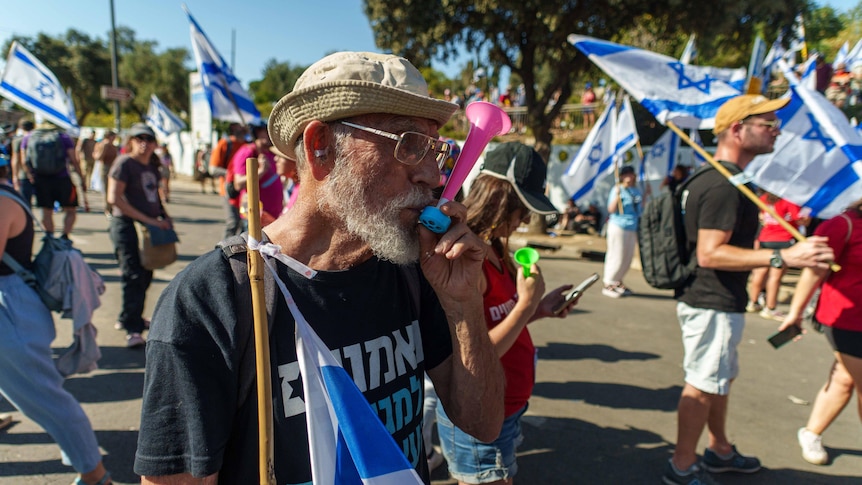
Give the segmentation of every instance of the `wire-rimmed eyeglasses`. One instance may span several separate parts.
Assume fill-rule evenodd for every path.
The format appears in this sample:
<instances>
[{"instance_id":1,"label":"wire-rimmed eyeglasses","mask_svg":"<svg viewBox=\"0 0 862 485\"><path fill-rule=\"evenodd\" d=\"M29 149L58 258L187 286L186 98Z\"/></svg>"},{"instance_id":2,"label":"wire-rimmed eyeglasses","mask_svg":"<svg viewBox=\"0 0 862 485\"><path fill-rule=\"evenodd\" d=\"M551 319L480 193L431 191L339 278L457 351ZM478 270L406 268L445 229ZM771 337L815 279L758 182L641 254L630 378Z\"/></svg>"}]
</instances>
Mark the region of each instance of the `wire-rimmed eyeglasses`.
<instances>
[{"instance_id":1,"label":"wire-rimmed eyeglasses","mask_svg":"<svg viewBox=\"0 0 862 485\"><path fill-rule=\"evenodd\" d=\"M421 162L430 150L433 150L435 159L439 170L448 157L451 149L449 144L436 138L420 133L412 131L406 131L399 135L381 130L345 121L340 121L341 124L387 138L394 140L397 142L394 152L394 156L398 161L407 165L416 165Z\"/></svg>"},{"instance_id":2,"label":"wire-rimmed eyeglasses","mask_svg":"<svg viewBox=\"0 0 862 485\"><path fill-rule=\"evenodd\" d=\"M770 129L780 129L782 123L780 119L775 119L770 121L761 119L754 118L747 122L744 120L739 121L740 124L746 124L756 126L766 127Z\"/></svg>"}]
</instances>

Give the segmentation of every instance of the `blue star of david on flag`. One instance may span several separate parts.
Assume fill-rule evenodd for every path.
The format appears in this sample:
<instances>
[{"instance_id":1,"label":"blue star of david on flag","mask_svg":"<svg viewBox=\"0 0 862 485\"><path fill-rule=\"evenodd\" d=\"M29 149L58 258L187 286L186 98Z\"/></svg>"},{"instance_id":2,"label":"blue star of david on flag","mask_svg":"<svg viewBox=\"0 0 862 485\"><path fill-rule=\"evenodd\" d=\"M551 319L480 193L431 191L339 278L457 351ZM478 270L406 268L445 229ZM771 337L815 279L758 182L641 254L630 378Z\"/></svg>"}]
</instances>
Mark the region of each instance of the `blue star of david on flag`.
<instances>
[{"instance_id":1,"label":"blue star of david on flag","mask_svg":"<svg viewBox=\"0 0 862 485\"><path fill-rule=\"evenodd\" d=\"M651 155L655 157L660 157L664 154L665 148L666 147L662 144L658 144L653 146L651 151Z\"/></svg>"},{"instance_id":2,"label":"blue star of david on flag","mask_svg":"<svg viewBox=\"0 0 862 485\"><path fill-rule=\"evenodd\" d=\"M706 94L710 94L710 84L713 80L707 73L702 80L696 81L685 75L685 65L678 61L667 64L679 75L677 88L681 90L686 88L693 87Z\"/></svg>"},{"instance_id":3,"label":"blue star of david on flag","mask_svg":"<svg viewBox=\"0 0 862 485\"><path fill-rule=\"evenodd\" d=\"M803 139L813 141L819 141L824 147L827 153L836 146L836 143L822 132L820 125L816 120L812 113L807 113L807 116L811 124L811 129L801 136Z\"/></svg>"},{"instance_id":4,"label":"blue star of david on flag","mask_svg":"<svg viewBox=\"0 0 862 485\"><path fill-rule=\"evenodd\" d=\"M594 145L589 154L587 158L589 159L590 165L594 165L602 161L603 152L602 143L600 142Z\"/></svg>"},{"instance_id":5,"label":"blue star of david on flag","mask_svg":"<svg viewBox=\"0 0 862 485\"><path fill-rule=\"evenodd\" d=\"M38 84L36 88L40 95L44 99L53 99L54 95L54 89L48 84L43 81Z\"/></svg>"}]
</instances>

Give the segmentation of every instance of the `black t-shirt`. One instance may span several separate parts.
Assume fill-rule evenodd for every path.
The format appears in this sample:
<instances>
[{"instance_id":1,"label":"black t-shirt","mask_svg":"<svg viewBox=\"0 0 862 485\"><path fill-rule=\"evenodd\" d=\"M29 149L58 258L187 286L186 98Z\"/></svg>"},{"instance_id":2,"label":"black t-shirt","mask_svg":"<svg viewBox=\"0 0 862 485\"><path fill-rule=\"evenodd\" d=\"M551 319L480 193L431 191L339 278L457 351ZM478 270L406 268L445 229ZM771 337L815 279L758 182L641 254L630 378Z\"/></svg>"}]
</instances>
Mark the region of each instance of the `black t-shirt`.
<instances>
[{"instance_id":1,"label":"black t-shirt","mask_svg":"<svg viewBox=\"0 0 862 485\"><path fill-rule=\"evenodd\" d=\"M204 255L175 277L159 299L148 341L142 418L134 469L137 474L157 476L187 472L199 477L219 472L220 483L258 483L257 404L253 388L240 407L238 368L242 349L237 349L237 313L247 314L234 306L234 278L228 263L219 250ZM310 281L279 263L279 273L305 317L365 395L421 477L429 481L422 436L423 371L441 364L453 351L446 317L429 283L420 275L420 313L418 319L403 269L375 257L347 271L319 273ZM280 484L311 483L302 383L295 351L293 319L280 293L270 338L274 421L276 482Z\"/></svg>"},{"instance_id":2,"label":"black t-shirt","mask_svg":"<svg viewBox=\"0 0 862 485\"><path fill-rule=\"evenodd\" d=\"M696 246L698 229L713 229L733 232L728 244L744 248L753 248L758 228L758 208L716 170L709 169L691 182L683 193L684 220L687 238L692 248ZM696 308L711 309L726 312L744 312L747 300L746 285L750 271L727 271L710 269L698 266L695 271L695 275L688 284L676 291L676 299ZM720 162L734 175L742 172L737 165L726 162Z\"/></svg>"},{"instance_id":3,"label":"black t-shirt","mask_svg":"<svg viewBox=\"0 0 862 485\"><path fill-rule=\"evenodd\" d=\"M158 165L141 163L127 155L122 155L116 159L109 172L109 177L126 183L124 196L130 205L150 217L156 218L162 215L162 207L158 192L159 183L161 176L158 169ZM124 215L118 207L113 205L113 215L119 217Z\"/></svg>"}]
</instances>

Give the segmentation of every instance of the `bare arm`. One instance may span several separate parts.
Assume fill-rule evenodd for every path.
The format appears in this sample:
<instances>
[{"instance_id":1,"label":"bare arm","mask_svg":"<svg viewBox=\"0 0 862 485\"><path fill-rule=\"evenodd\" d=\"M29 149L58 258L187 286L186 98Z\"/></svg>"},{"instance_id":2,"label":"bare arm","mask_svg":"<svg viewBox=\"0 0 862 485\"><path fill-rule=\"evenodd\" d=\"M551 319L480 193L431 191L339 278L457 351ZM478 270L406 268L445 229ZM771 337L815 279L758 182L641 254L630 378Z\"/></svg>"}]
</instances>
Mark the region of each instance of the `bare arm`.
<instances>
[{"instance_id":1,"label":"bare arm","mask_svg":"<svg viewBox=\"0 0 862 485\"><path fill-rule=\"evenodd\" d=\"M435 291L448 320L452 342L452 355L439 365L428 371L442 404L456 426L483 441L492 441L498 437L504 417L504 395L505 377L495 349L490 339L485 321L481 294L478 290L478 282L482 276L481 267L486 251L484 243L468 229L464 221L466 210L463 205L450 201L440 209L452 218L452 226L441 238L420 225L420 260L423 273Z\"/></svg>"},{"instance_id":2,"label":"bare arm","mask_svg":"<svg viewBox=\"0 0 862 485\"><path fill-rule=\"evenodd\" d=\"M792 325L801 325L802 316L804 312L804 308L809 302L815 290L830 272L827 270L816 268L805 268L802 272L799 280L796 285L790 305L789 311L779 328L780 331Z\"/></svg>"},{"instance_id":3,"label":"bare arm","mask_svg":"<svg viewBox=\"0 0 862 485\"><path fill-rule=\"evenodd\" d=\"M773 250L767 249L751 249L734 246L729 244L732 232L713 229L699 229L696 249L698 265L702 267L727 271L747 271L761 267L768 267L773 254ZM780 251L786 265L794 267L807 267L828 268L828 262L832 260L834 254L827 244L828 238L813 236L804 241L800 242L791 247Z\"/></svg>"},{"instance_id":4,"label":"bare arm","mask_svg":"<svg viewBox=\"0 0 862 485\"><path fill-rule=\"evenodd\" d=\"M218 473L207 476L207 477L199 478L194 477L190 474L182 474L163 476L151 477L153 476L145 476L141 477L141 485L216 485L218 482Z\"/></svg>"}]
</instances>

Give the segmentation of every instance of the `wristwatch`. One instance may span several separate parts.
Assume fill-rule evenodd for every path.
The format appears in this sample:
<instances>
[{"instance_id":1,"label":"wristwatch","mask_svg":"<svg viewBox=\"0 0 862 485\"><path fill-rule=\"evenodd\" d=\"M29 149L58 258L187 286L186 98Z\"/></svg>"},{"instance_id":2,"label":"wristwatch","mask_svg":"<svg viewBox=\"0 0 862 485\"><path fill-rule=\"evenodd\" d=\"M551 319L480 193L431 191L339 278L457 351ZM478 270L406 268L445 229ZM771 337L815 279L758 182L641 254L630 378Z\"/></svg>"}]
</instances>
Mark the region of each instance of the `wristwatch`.
<instances>
[{"instance_id":1,"label":"wristwatch","mask_svg":"<svg viewBox=\"0 0 862 485\"><path fill-rule=\"evenodd\" d=\"M772 257L770 259L770 266L776 268L782 268L784 265L784 261L780 253L780 249L774 249Z\"/></svg>"}]
</instances>

